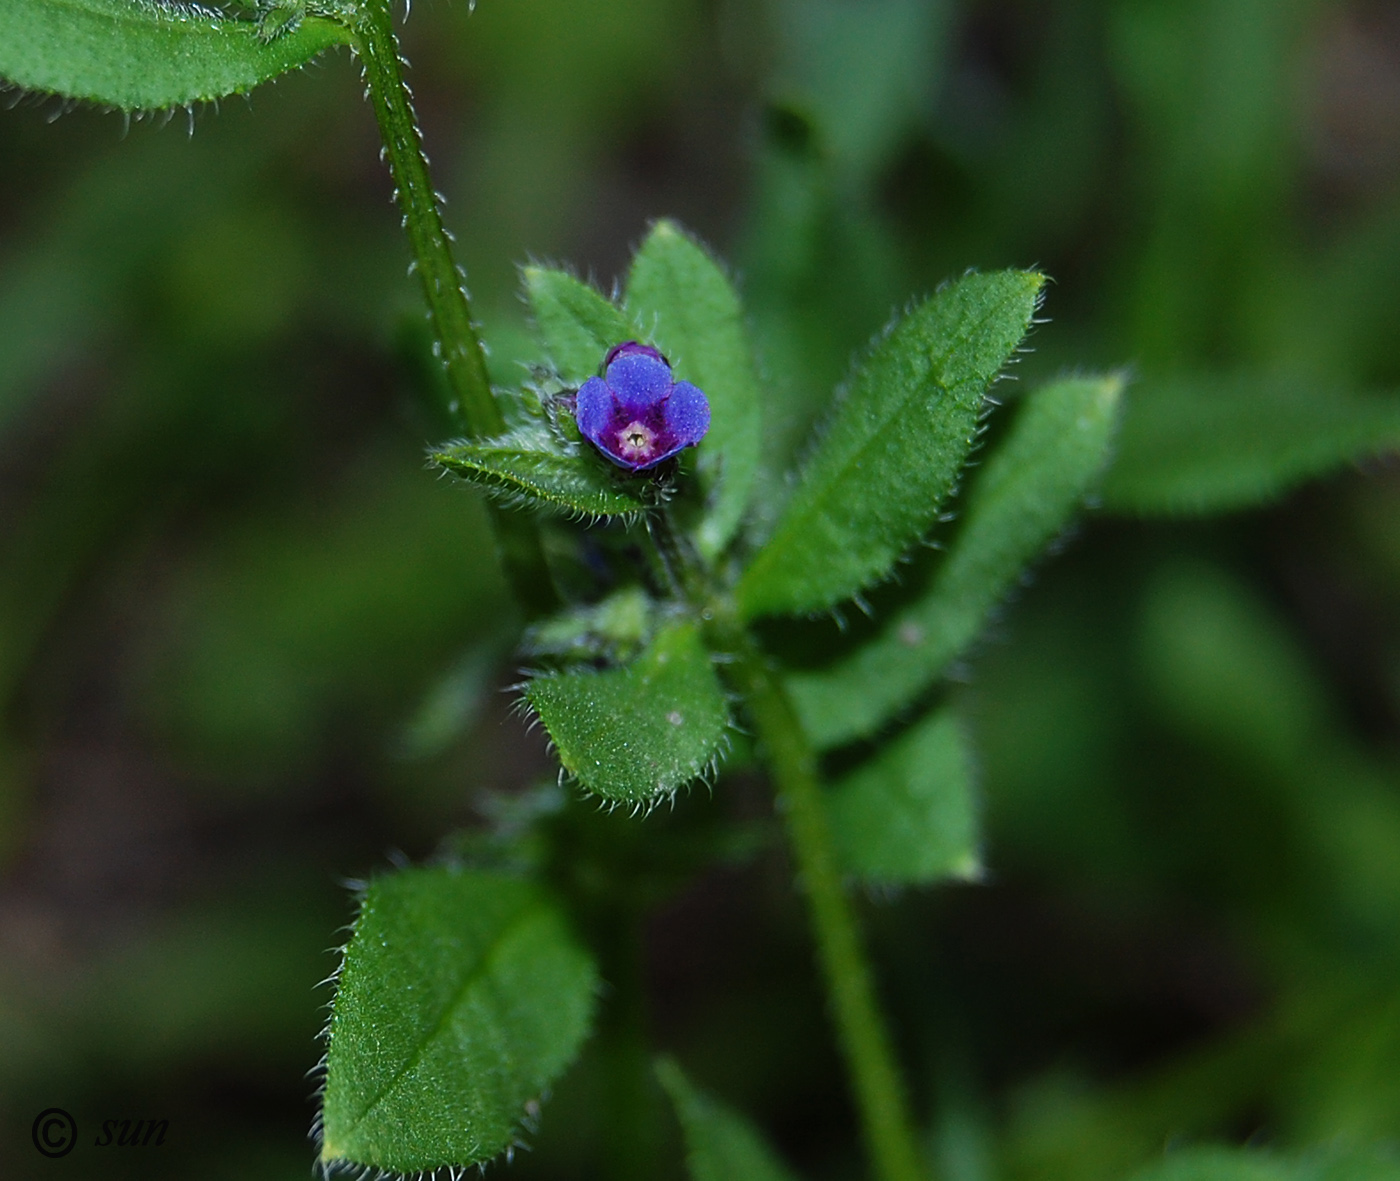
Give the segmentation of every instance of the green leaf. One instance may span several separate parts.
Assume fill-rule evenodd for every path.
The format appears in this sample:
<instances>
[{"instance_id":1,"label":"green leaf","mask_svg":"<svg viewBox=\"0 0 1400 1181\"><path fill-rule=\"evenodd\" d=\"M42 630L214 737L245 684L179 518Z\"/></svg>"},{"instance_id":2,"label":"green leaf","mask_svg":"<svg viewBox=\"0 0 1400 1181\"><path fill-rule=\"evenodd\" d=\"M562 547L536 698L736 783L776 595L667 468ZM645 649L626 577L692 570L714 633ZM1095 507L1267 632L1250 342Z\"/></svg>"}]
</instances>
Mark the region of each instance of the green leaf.
<instances>
[{"instance_id":1,"label":"green leaf","mask_svg":"<svg viewBox=\"0 0 1400 1181\"><path fill-rule=\"evenodd\" d=\"M721 267L702 246L672 222L658 221L632 262L626 294L627 311L671 361L677 378L696 384L706 395L711 405L711 429L698 450L698 470L712 503L695 539L704 556L715 558L735 535L746 509L758 466L762 437L759 385L738 296Z\"/></svg>"},{"instance_id":2,"label":"green leaf","mask_svg":"<svg viewBox=\"0 0 1400 1181\"><path fill-rule=\"evenodd\" d=\"M671 1098L684 1132L687 1168L692 1181L794 1181L792 1174L745 1119L691 1084L673 1060L661 1059L656 1067L658 1077Z\"/></svg>"},{"instance_id":3,"label":"green leaf","mask_svg":"<svg viewBox=\"0 0 1400 1181\"><path fill-rule=\"evenodd\" d=\"M1213 1146L1196 1146L1168 1153L1164 1158L1134 1174L1135 1181L1297 1181L1298 1170L1292 1162L1265 1152Z\"/></svg>"},{"instance_id":4,"label":"green leaf","mask_svg":"<svg viewBox=\"0 0 1400 1181\"><path fill-rule=\"evenodd\" d=\"M567 383L577 386L598 372L608 350L618 344L641 335L625 313L591 286L562 271L531 266L522 270L524 286L545 351L560 377Z\"/></svg>"},{"instance_id":5,"label":"green leaf","mask_svg":"<svg viewBox=\"0 0 1400 1181\"><path fill-rule=\"evenodd\" d=\"M1134 1174L1133 1181L1400 1181L1400 1162L1391 1143L1368 1145L1349 1143L1347 1138L1339 1137L1335 1141L1302 1154L1286 1155L1264 1150L1212 1145L1195 1145L1174 1150Z\"/></svg>"},{"instance_id":6,"label":"green leaf","mask_svg":"<svg viewBox=\"0 0 1400 1181\"><path fill-rule=\"evenodd\" d=\"M1035 272L1008 271L969 275L937 293L893 326L853 375L771 537L745 573L738 587L739 606L747 618L776 613L810 613L830 608L888 573L895 562L934 522L941 504L952 490L975 437L986 389L1027 331L1045 279Z\"/></svg>"},{"instance_id":7,"label":"green leaf","mask_svg":"<svg viewBox=\"0 0 1400 1181\"><path fill-rule=\"evenodd\" d=\"M525 696L549 732L564 768L589 790L608 799L642 805L674 791L703 773L717 758L729 720L726 700L694 624L681 622L662 629L633 664L605 671L584 670L538 677L527 683Z\"/></svg>"},{"instance_id":8,"label":"green leaf","mask_svg":"<svg viewBox=\"0 0 1400 1181\"><path fill-rule=\"evenodd\" d=\"M206 8L147 0L0 0L0 78L23 88L101 103L128 111L177 107L239 93L306 63L330 46L350 43L350 34L341 24L315 17L303 18L294 30L268 41L261 39L256 21L231 19Z\"/></svg>"},{"instance_id":9,"label":"green leaf","mask_svg":"<svg viewBox=\"0 0 1400 1181\"><path fill-rule=\"evenodd\" d=\"M832 668L789 676L788 684L799 713L814 742L823 749L872 734L900 708L929 688L981 631L988 614L1038 552L1061 531L1103 468L1112 442L1123 383L1119 376L1065 379L1030 395L1006 440L991 457L971 490L965 525L924 596L891 619L878 635Z\"/></svg>"},{"instance_id":10,"label":"green leaf","mask_svg":"<svg viewBox=\"0 0 1400 1181\"><path fill-rule=\"evenodd\" d=\"M333 1008L323 1103L322 1164L351 1162L406 1174L489 1160L514 1143L530 1106L571 1062L590 1025L598 981L593 961L576 943L558 909L529 881L502 875L439 867L406 870L374 881L367 890L345 956Z\"/></svg>"},{"instance_id":11,"label":"green leaf","mask_svg":"<svg viewBox=\"0 0 1400 1181\"><path fill-rule=\"evenodd\" d=\"M1242 509L1273 500L1297 484L1350 463L1400 447L1400 396L1363 395L1295 379L1242 374L1233 376L1203 375L1136 383L1127 402L1117 458L1104 483L1105 507L1124 514L1185 516Z\"/></svg>"},{"instance_id":12,"label":"green leaf","mask_svg":"<svg viewBox=\"0 0 1400 1181\"><path fill-rule=\"evenodd\" d=\"M545 429L523 428L497 440L452 442L430 453L431 462L475 484L508 503L557 512L572 512L594 517L631 516L642 513L647 506L641 497L642 481L629 477L580 447L560 442Z\"/></svg>"},{"instance_id":13,"label":"green leaf","mask_svg":"<svg viewBox=\"0 0 1400 1181\"><path fill-rule=\"evenodd\" d=\"M873 884L929 884L948 877L973 878L980 872L971 755L958 722L949 709L929 715L832 789L828 797L828 810L841 868Z\"/></svg>"},{"instance_id":14,"label":"green leaf","mask_svg":"<svg viewBox=\"0 0 1400 1181\"><path fill-rule=\"evenodd\" d=\"M654 605L641 587L631 586L619 589L596 604L569 608L537 623L528 629L523 641L523 649L530 655L582 660L603 658L629 660L636 656L649 636L653 625Z\"/></svg>"}]
</instances>

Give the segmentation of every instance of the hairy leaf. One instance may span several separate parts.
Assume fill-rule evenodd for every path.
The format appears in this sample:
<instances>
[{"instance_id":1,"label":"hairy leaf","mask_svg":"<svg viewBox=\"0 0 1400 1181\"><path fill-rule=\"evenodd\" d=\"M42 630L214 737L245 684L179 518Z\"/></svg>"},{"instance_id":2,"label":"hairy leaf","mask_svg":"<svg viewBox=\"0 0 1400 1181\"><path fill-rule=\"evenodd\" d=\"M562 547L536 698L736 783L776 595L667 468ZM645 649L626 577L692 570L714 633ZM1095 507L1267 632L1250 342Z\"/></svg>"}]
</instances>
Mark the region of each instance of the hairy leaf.
<instances>
[{"instance_id":1,"label":"hairy leaf","mask_svg":"<svg viewBox=\"0 0 1400 1181\"><path fill-rule=\"evenodd\" d=\"M500 439L483 441L465 440L450 443L430 453L431 461L453 474L473 482L500 499L550 511L578 513L596 517L627 516L641 513L647 505L641 498L641 481L629 478L581 448L561 443L546 431L524 428Z\"/></svg>"},{"instance_id":2,"label":"hairy leaf","mask_svg":"<svg viewBox=\"0 0 1400 1181\"><path fill-rule=\"evenodd\" d=\"M597 985L596 967L574 940L559 910L533 884L510 876L437 867L406 870L374 881L367 890L345 956L333 1009L323 1104L322 1163L350 1162L403 1173L487 1161L514 1143L528 1107L571 1062L590 1025Z\"/></svg>"},{"instance_id":3,"label":"hairy leaf","mask_svg":"<svg viewBox=\"0 0 1400 1181\"><path fill-rule=\"evenodd\" d=\"M685 1136L687 1168L692 1181L793 1181L793 1174L783 1165L754 1128L742 1117L692 1085L672 1059L662 1059L656 1064L657 1075L673 1102Z\"/></svg>"},{"instance_id":4,"label":"hairy leaf","mask_svg":"<svg viewBox=\"0 0 1400 1181\"><path fill-rule=\"evenodd\" d=\"M928 716L887 746L868 764L857 769L831 791L827 807L842 869L874 884L928 884L947 877L973 878L980 869L973 787L972 757L956 718L947 710Z\"/></svg>"},{"instance_id":5,"label":"hairy leaf","mask_svg":"<svg viewBox=\"0 0 1400 1181\"><path fill-rule=\"evenodd\" d=\"M727 702L696 629L691 623L675 623L660 631L639 657L629 665L604 671L583 670L538 677L528 683L524 694L546 727L565 769L589 790L608 799L642 804L676 790L703 773L717 757L728 723Z\"/></svg>"},{"instance_id":6,"label":"hairy leaf","mask_svg":"<svg viewBox=\"0 0 1400 1181\"><path fill-rule=\"evenodd\" d=\"M92 101L129 111L183 106L242 92L306 63L330 46L350 43L349 33L340 23L309 16L283 35L264 41L256 21L232 19L207 8L158 0L0 0L0 78L24 88Z\"/></svg>"},{"instance_id":7,"label":"hairy leaf","mask_svg":"<svg viewBox=\"0 0 1400 1181\"><path fill-rule=\"evenodd\" d=\"M1192 515L1246 508L1275 499L1296 484L1360 459L1400 448L1400 396L1362 395L1295 379L1252 375L1218 376L1204 375L1136 383L1127 401L1117 458L1104 483L1104 502L1109 510L1136 515Z\"/></svg>"},{"instance_id":8,"label":"hairy leaf","mask_svg":"<svg viewBox=\"0 0 1400 1181\"><path fill-rule=\"evenodd\" d=\"M894 617L872 640L830 669L792 675L787 682L805 726L819 747L831 747L872 733L895 712L933 684L952 661L980 632L988 613L1014 583L1028 562L1060 531L1094 482L1107 459L1117 417L1123 379L1112 377L1064 379L1031 395L1002 446L995 451L972 488L964 528L938 571L928 593Z\"/></svg>"},{"instance_id":9,"label":"hairy leaf","mask_svg":"<svg viewBox=\"0 0 1400 1181\"><path fill-rule=\"evenodd\" d=\"M625 313L591 286L562 271L531 266L523 269L523 281L539 334L547 355L561 378L570 385L579 385L598 372L608 350L615 345L640 336L637 328Z\"/></svg>"},{"instance_id":10,"label":"hairy leaf","mask_svg":"<svg viewBox=\"0 0 1400 1181\"><path fill-rule=\"evenodd\" d=\"M851 377L847 394L836 407L773 534L744 575L737 590L741 609L748 618L777 613L809 613L829 608L887 574L898 558L929 528L954 485L974 439L986 389L1024 336L1036 308L1044 277L1034 272L972 274L945 288L899 321L876 345Z\"/></svg>"},{"instance_id":11,"label":"hairy leaf","mask_svg":"<svg viewBox=\"0 0 1400 1181\"><path fill-rule=\"evenodd\" d=\"M706 394L711 406L711 430L699 449L698 470L713 501L695 540L708 558L719 554L736 532L748 504L762 444L759 385L738 296L723 271L705 249L670 221L657 222L632 263L626 294L627 310L671 362L678 378L695 384Z\"/></svg>"}]
</instances>

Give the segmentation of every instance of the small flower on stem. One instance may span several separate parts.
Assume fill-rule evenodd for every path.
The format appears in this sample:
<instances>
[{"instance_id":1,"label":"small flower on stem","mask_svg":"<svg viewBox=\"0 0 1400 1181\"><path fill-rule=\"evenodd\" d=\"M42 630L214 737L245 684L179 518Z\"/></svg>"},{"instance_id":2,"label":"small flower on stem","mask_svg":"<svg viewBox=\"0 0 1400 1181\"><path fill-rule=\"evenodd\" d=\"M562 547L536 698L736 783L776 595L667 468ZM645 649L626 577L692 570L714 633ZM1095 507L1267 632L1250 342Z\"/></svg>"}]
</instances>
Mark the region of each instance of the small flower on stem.
<instances>
[{"instance_id":1,"label":"small flower on stem","mask_svg":"<svg viewBox=\"0 0 1400 1181\"><path fill-rule=\"evenodd\" d=\"M576 393L575 413L580 432L614 463L635 472L653 467L689 446L699 443L709 429L710 413L705 393L691 383L674 381L668 361L658 350L631 340L611 348L604 361L604 376L589 378Z\"/></svg>"}]
</instances>

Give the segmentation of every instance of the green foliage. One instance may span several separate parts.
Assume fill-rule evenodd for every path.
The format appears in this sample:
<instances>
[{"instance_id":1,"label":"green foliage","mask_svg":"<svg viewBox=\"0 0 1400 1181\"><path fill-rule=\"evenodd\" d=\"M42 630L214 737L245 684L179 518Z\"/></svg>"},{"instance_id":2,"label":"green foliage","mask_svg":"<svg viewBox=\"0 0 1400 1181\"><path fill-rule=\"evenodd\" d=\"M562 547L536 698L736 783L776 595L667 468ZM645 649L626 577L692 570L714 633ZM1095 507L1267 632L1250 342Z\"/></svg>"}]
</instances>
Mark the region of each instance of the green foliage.
<instances>
[{"instance_id":1,"label":"green foliage","mask_svg":"<svg viewBox=\"0 0 1400 1181\"><path fill-rule=\"evenodd\" d=\"M1285 1156L1276 1152L1211 1145L1200 1145L1175 1150L1134 1174L1133 1181L1393 1181L1400 1176L1400 1162L1393 1150L1366 1149L1342 1145L1300 1156Z\"/></svg>"},{"instance_id":2,"label":"green foliage","mask_svg":"<svg viewBox=\"0 0 1400 1181\"><path fill-rule=\"evenodd\" d=\"M738 588L739 605L746 618L778 613L808 613L830 608L888 573L899 557L930 527L952 489L975 438L987 387L1027 333L1045 278L1031 271L968 275L940 291L900 320L878 341L850 379L848 391L834 411L773 534L747 570Z\"/></svg>"},{"instance_id":3,"label":"green foliage","mask_svg":"<svg viewBox=\"0 0 1400 1181\"><path fill-rule=\"evenodd\" d=\"M1238 510L1276 499L1295 485L1341 466L1400 447L1400 397L1359 394L1295 378L1242 375L1234 377L1201 376L1151 380L1135 385L1127 402L1117 459L1103 486L1105 506L1114 511L1139 515L1184 516Z\"/></svg>"},{"instance_id":4,"label":"green foliage","mask_svg":"<svg viewBox=\"0 0 1400 1181\"><path fill-rule=\"evenodd\" d=\"M598 979L590 957L577 946L559 910L528 882L501 875L438 867L406 870L377 880L369 885L342 965L330 1028L323 1107L322 1163L351 1162L404 1173L489 1160L513 1144L530 1105L572 1061L590 1023Z\"/></svg>"},{"instance_id":5,"label":"green foliage","mask_svg":"<svg viewBox=\"0 0 1400 1181\"><path fill-rule=\"evenodd\" d=\"M1122 378L1069 378L1031 394L1006 440L991 455L970 493L966 522L926 594L894 616L877 636L829 669L792 674L788 684L807 729L819 747L830 747L873 733L898 710L930 686L979 633L988 614L1039 551L1063 529L1104 466L1116 425Z\"/></svg>"},{"instance_id":6,"label":"green foliage","mask_svg":"<svg viewBox=\"0 0 1400 1181\"><path fill-rule=\"evenodd\" d=\"M793 1181L793 1175L746 1119L692 1085L672 1059L661 1059L656 1066L656 1074L672 1100L685 1137L687 1166L691 1181Z\"/></svg>"},{"instance_id":7,"label":"green foliage","mask_svg":"<svg viewBox=\"0 0 1400 1181\"><path fill-rule=\"evenodd\" d=\"M528 655L578 659L606 658L623 661L633 659L649 636L653 625L653 603L640 587L629 586L615 592L595 605L577 607L557 614L531 627L526 634L523 647Z\"/></svg>"},{"instance_id":8,"label":"green foliage","mask_svg":"<svg viewBox=\"0 0 1400 1181\"><path fill-rule=\"evenodd\" d=\"M828 809L840 864L845 871L877 885L926 885L948 877L973 878L980 872L972 753L958 721L950 709L928 715L834 787L828 795Z\"/></svg>"},{"instance_id":9,"label":"green foliage","mask_svg":"<svg viewBox=\"0 0 1400 1181\"><path fill-rule=\"evenodd\" d=\"M351 42L347 28L330 20L309 16L287 33L266 41L256 21L233 19L204 8L149 0L0 0L0 78L25 88L95 102L129 111L183 106L246 91L289 70L301 67L328 47Z\"/></svg>"},{"instance_id":10,"label":"green foliage","mask_svg":"<svg viewBox=\"0 0 1400 1181\"><path fill-rule=\"evenodd\" d=\"M576 386L598 373L607 351L615 345L639 335L638 330L625 313L591 286L562 271L530 266L523 269L522 277L537 331L548 358L563 381Z\"/></svg>"},{"instance_id":11,"label":"green foliage","mask_svg":"<svg viewBox=\"0 0 1400 1181\"><path fill-rule=\"evenodd\" d=\"M545 428L526 427L498 439L479 442L463 439L429 453L432 461L440 467L475 484L508 503L521 504L550 511L579 514L589 517L636 516L647 507L641 495L644 482L624 476L621 471L575 444L563 442Z\"/></svg>"},{"instance_id":12,"label":"green foliage","mask_svg":"<svg viewBox=\"0 0 1400 1181\"><path fill-rule=\"evenodd\" d=\"M711 404L711 428L698 453L701 478L713 501L709 512L696 539L704 556L715 558L733 537L747 506L763 443L759 385L738 296L721 268L704 248L670 221L657 222L632 262L626 293L626 308L673 364L677 377L701 387Z\"/></svg>"},{"instance_id":13,"label":"green foliage","mask_svg":"<svg viewBox=\"0 0 1400 1181\"><path fill-rule=\"evenodd\" d=\"M525 687L525 698L546 727L565 769L589 790L609 800L642 805L675 791L703 773L718 757L728 724L728 706L695 625L682 621L662 629L633 663L604 671L584 670L535 677Z\"/></svg>"}]
</instances>

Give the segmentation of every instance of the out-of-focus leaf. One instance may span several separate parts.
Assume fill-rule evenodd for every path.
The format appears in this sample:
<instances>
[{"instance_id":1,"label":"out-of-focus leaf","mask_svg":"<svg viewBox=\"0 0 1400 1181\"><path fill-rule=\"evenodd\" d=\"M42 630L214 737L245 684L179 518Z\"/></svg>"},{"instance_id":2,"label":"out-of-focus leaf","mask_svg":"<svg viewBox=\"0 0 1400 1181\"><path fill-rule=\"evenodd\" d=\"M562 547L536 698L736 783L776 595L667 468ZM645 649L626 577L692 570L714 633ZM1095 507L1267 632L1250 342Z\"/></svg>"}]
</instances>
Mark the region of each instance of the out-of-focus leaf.
<instances>
[{"instance_id":1,"label":"out-of-focus leaf","mask_svg":"<svg viewBox=\"0 0 1400 1181\"><path fill-rule=\"evenodd\" d=\"M1127 399L1117 458L1104 483L1104 502L1108 509L1126 514L1187 516L1247 508L1276 498L1299 483L1355 461L1400 447L1400 396L1361 395L1291 378L1258 375L1202 376L1149 380L1136 385Z\"/></svg>"},{"instance_id":2,"label":"out-of-focus leaf","mask_svg":"<svg viewBox=\"0 0 1400 1181\"><path fill-rule=\"evenodd\" d=\"M590 517L635 516L647 508L639 493L643 482L625 476L581 448L559 442L545 429L523 428L499 439L483 441L465 440L450 443L430 453L431 461L448 471L479 486L504 502L557 512L582 514Z\"/></svg>"},{"instance_id":3,"label":"out-of-focus leaf","mask_svg":"<svg viewBox=\"0 0 1400 1181\"><path fill-rule=\"evenodd\" d=\"M618 590L595 605L573 608L550 617L532 626L524 638L524 650L531 655L584 659L609 658L615 660L629 660L635 656L648 637L653 624L653 603L640 587L631 586Z\"/></svg>"},{"instance_id":4,"label":"out-of-focus leaf","mask_svg":"<svg viewBox=\"0 0 1400 1181\"><path fill-rule=\"evenodd\" d=\"M432 684L397 736L396 753L407 759L426 759L438 755L464 734L479 716L490 688L490 676L501 654L499 644L488 642L472 647L442 676Z\"/></svg>"},{"instance_id":5,"label":"out-of-focus leaf","mask_svg":"<svg viewBox=\"0 0 1400 1181\"><path fill-rule=\"evenodd\" d=\"M605 798L641 804L676 790L703 773L718 756L728 722L727 702L695 626L678 622L659 632L650 645L629 665L604 671L583 670L534 678L524 693L550 734L564 768L589 790Z\"/></svg>"},{"instance_id":6,"label":"out-of-focus leaf","mask_svg":"<svg viewBox=\"0 0 1400 1181\"><path fill-rule=\"evenodd\" d=\"M0 0L0 78L27 89L92 101L129 111L182 106L243 92L307 62L331 46L351 42L347 28L331 20L306 16L294 29L269 40L262 38L258 22L230 18L204 7L156 0Z\"/></svg>"},{"instance_id":7,"label":"out-of-focus leaf","mask_svg":"<svg viewBox=\"0 0 1400 1181\"><path fill-rule=\"evenodd\" d=\"M1220 568L1200 563L1179 563L1160 569L1148 584L1141 631L1142 664L1165 714L1197 737L1261 760L1271 767L1295 766L1330 732L1332 719L1322 686L1293 637L1258 596Z\"/></svg>"},{"instance_id":8,"label":"out-of-focus leaf","mask_svg":"<svg viewBox=\"0 0 1400 1181\"><path fill-rule=\"evenodd\" d=\"M707 251L672 222L658 221L635 257L630 271L626 296L628 311L668 357L679 378L701 387L711 404L711 430L699 449L699 471L713 501L700 529L696 540L704 554L714 558L735 534L747 506L762 445L759 383L745 330L740 299L720 266Z\"/></svg>"},{"instance_id":9,"label":"out-of-focus leaf","mask_svg":"<svg viewBox=\"0 0 1400 1181\"><path fill-rule=\"evenodd\" d=\"M868 0L857 7L838 0L790 0L775 6L780 32L781 54L776 85L779 96L810 114L833 166L867 183L885 167L936 92L947 37L944 32L955 9L945 0Z\"/></svg>"},{"instance_id":10,"label":"out-of-focus leaf","mask_svg":"<svg viewBox=\"0 0 1400 1181\"><path fill-rule=\"evenodd\" d=\"M692 1085L674 1061L662 1058L656 1067L658 1077L671 1098L684 1132L687 1168L692 1181L793 1181L793 1175L747 1120Z\"/></svg>"},{"instance_id":11,"label":"out-of-focus leaf","mask_svg":"<svg viewBox=\"0 0 1400 1181\"><path fill-rule=\"evenodd\" d=\"M562 271L531 266L522 271L525 289L539 334L547 355L559 375L567 384L578 385L597 373L608 350L617 344L639 336L637 328L625 313L591 286Z\"/></svg>"},{"instance_id":12,"label":"out-of-focus leaf","mask_svg":"<svg viewBox=\"0 0 1400 1181\"><path fill-rule=\"evenodd\" d=\"M596 967L573 938L561 913L532 883L508 876L435 867L409 870L374 881L366 892L340 975L330 1028L320 1157L324 1166L347 1162L406 1173L487 1161L514 1143L529 1105L571 1062L590 1025L597 983Z\"/></svg>"},{"instance_id":13,"label":"out-of-focus leaf","mask_svg":"<svg viewBox=\"0 0 1400 1181\"><path fill-rule=\"evenodd\" d=\"M836 786L829 795L828 808L839 860L844 870L874 884L929 884L948 877L973 878L979 870L972 758L957 719L947 710L928 716Z\"/></svg>"},{"instance_id":14,"label":"out-of-focus leaf","mask_svg":"<svg viewBox=\"0 0 1400 1181\"><path fill-rule=\"evenodd\" d=\"M1268 1153L1213 1146L1202 1146L1171 1152L1161 1160L1134 1174L1134 1181L1294 1181L1298 1171L1291 1163Z\"/></svg>"},{"instance_id":15,"label":"out-of-focus leaf","mask_svg":"<svg viewBox=\"0 0 1400 1181\"><path fill-rule=\"evenodd\" d=\"M771 537L744 574L737 591L742 613L750 618L767 614L814 612L827 609L887 574L895 562L933 523L971 448L987 387L1025 335L1037 305L1045 277L1035 272L1006 271L969 275L943 289L895 324L856 370Z\"/></svg>"},{"instance_id":16,"label":"out-of-focus leaf","mask_svg":"<svg viewBox=\"0 0 1400 1181\"><path fill-rule=\"evenodd\" d=\"M1400 1177L1400 1157L1391 1146L1362 1146L1338 1144L1292 1156L1252 1149L1208 1145L1185 1148L1168 1153L1163 1159L1135 1173L1132 1181L1394 1181Z\"/></svg>"},{"instance_id":17,"label":"out-of-focus leaf","mask_svg":"<svg viewBox=\"0 0 1400 1181\"><path fill-rule=\"evenodd\" d=\"M1038 552L1063 528L1104 466L1116 424L1122 378L1067 378L1031 395L1004 444L997 449L971 491L966 524L927 593L892 619L877 636L832 668L790 676L789 686L809 734L820 747L830 747L871 733L938 678L981 629L987 615Z\"/></svg>"}]
</instances>

